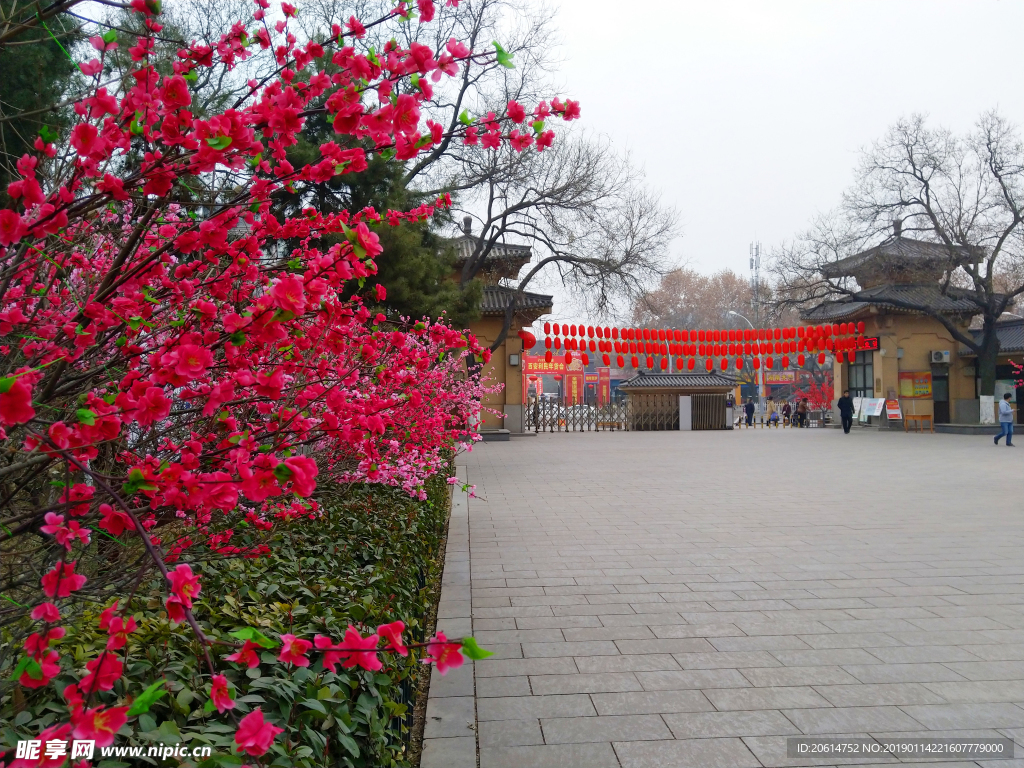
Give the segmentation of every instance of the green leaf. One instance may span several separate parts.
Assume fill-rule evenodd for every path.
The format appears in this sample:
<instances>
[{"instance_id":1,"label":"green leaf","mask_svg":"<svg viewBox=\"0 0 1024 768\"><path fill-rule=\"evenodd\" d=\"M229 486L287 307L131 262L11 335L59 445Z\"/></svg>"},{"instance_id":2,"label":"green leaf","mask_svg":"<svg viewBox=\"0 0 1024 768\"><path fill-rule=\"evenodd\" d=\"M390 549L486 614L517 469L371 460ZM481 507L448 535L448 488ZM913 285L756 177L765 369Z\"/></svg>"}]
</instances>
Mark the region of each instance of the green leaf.
<instances>
[{"instance_id":1,"label":"green leaf","mask_svg":"<svg viewBox=\"0 0 1024 768\"><path fill-rule=\"evenodd\" d=\"M128 717L134 717L148 712L150 708L156 701L168 692L165 690L161 690L166 680L159 680L149 686L146 690L135 699L127 714Z\"/></svg>"},{"instance_id":2,"label":"green leaf","mask_svg":"<svg viewBox=\"0 0 1024 768\"><path fill-rule=\"evenodd\" d=\"M267 637L257 630L251 627L245 627L236 631L229 633L231 636L244 641L249 640L265 648L275 648L278 644Z\"/></svg>"},{"instance_id":3,"label":"green leaf","mask_svg":"<svg viewBox=\"0 0 1024 768\"><path fill-rule=\"evenodd\" d=\"M536 134L538 134L542 132L544 128L545 124L544 120L537 120L532 123L532 127Z\"/></svg>"},{"instance_id":4,"label":"green leaf","mask_svg":"<svg viewBox=\"0 0 1024 768\"><path fill-rule=\"evenodd\" d=\"M241 331L236 331L230 335L229 340L230 343L235 346L240 346L244 344L246 340L247 336L245 332Z\"/></svg>"},{"instance_id":5,"label":"green leaf","mask_svg":"<svg viewBox=\"0 0 1024 768\"><path fill-rule=\"evenodd\" d=\"M291 479L293 472L287 465L282 462L276 465L273 470L274 476L281 482L286 482Z\"/></svg>"},{"instance_id":6,"label":"green leaf","mask_svg":"<svg viewBox=\"0 0 1024 768\"><path fill-rule=\"evenodd\" d=\"M482 648L481 648L473 637L466 637L461 639L462 647L462 653L468 658L472 660L482 660L495 654Z\"/></svg>"},{"instance_id":7,"label":"green leaf","mask_svg":"<svg viewBox=\"0 0 1024 768\"><path fill-rule=\"evenodd\" d=\"M471 117L468 112L465 108L459 115L459 121L463 124L468 126L472 125L473 121Z\"/></svg>"},{"instance_id":8,"label":"green leaf","mask_svg":"<svg viewBox=\"0 0 1024 768\"><path fill-rule=\"evenodd\" d=\"M109 44L117 41L117 30L111 29L102 35L102 39L105 43Z\"/></svg>"},{"instance_id":9,"label":"green leaf","mask_svg":"<svg viewBox=\"0 0 1024 768\"><path fill-rule=\"evenodd\" d=\"M195 82L198 80L198 76L195 70L191 70L183 76L183 80L184 79L189 82Z\"/></svg>"},{"instance_id":10,"label":"green leaf","mask_svg":"<svg viewBox=\"0 0 1024 768\"><path fill-rule=\"evenodd\" d=\"M312 699L304 699L301 704L326 716L328 714L326 709L320 701Z\"/></svg>"},{"instance_id":11,"label":"green leaf","mask_svg":"<svg viewBox=\"0 0 1024 768\"><path fill-rule=\"evenodd\" d=\"M215 137L211 137L206 139L207 144L212 148L219 151L227 149L232 144L232 140L230 136L224 136L220 135Z\"/></svg>"},{"instance_id":12,"label":"green leaf","mask_svg":"<svg viewBox=\"0 0 1024 768\"><path fill-rule=\"evenodd\" d=\"M0 379L0 394L5 394L10 391L17 378L18 377L12 376L6 376Z\"/></svg>"},{"instance_id":13,"label":"green leaf","mask_svg":"<svg viewBox=\"0 0 1024 768\"><path fill-rule=\"evenodd\" d=\"M76 415L80 422L88 426L93 426L96 422L96 413L90 409L82 408L76 410Z\"/></svg>"},{"instance_id":14,"label":"green leaf","mask_svg":"<svg viewBox=\"0 0 1024 768\"><path fill-rule=\"evenodd\" d=\"M23 656L15 668L11 678L12 681L17 681L23 673L27 673L30 678L34 680L42 679L43 676L41 667L35 660L28 656Z\"/></svg>"},{"instance_id":15,"label":"green leaf","mask_svg":"<svg viewBox=\"0 0 1024 768\"><path fill-rule=\"evenodd\" d=\"M503 67L514 70L515 66L512 60L513 55L508 53L497 41L491 41L496 50L496 62Z\"/></svg>"},{"instance_id":16,"label":"green leaf","mask_svg":"<svg viewBox=\"0 0 1024 768\"><path fill-rule=\"evenodd\" d=\"M59 134L47 125L44 125L38 133L45 143L55 143L59 138Z\"/></svg>"}]
</instances>

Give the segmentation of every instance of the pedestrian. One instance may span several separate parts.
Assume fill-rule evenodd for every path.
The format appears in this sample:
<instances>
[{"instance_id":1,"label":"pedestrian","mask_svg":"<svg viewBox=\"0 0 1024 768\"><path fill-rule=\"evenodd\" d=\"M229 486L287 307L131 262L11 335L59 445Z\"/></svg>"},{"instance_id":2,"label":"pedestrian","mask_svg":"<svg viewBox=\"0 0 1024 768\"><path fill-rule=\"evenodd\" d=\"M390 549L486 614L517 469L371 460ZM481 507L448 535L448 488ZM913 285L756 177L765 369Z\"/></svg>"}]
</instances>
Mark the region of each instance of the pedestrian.
<instances>
[{"instance_id":1,"label":"pedestrian","mask_svg":"<svg viewBox=\"0 0 1024 768\"><path fill-rule=\"evenodd\" d=\"M744 411L746 419L746 424L748 427L752 426L755 407L751 398L748 399L744 407Z\"/></svg>"},{"instance_id":2,"label":"pedestrian","mask_svg":"<svg viewBox=\"0 0 1024 768\"><path fill-rule=\"evenodd\" d=\"M849 434L853 420L854 407L853 400L850 396L849 390L844 390L843 395L838 401L837 404L841 416L842 426L845 434Z\"/></svg>"},{"instance_id":3,"label":"pedestrian","mask_svg":"<svg viewBox=\"0 0 1024 768\"><path fill-rule=\"evenodd\" d=\"M1014 412L1012 406L1010 405L1011 393L1006 392L999 404L999 419L1001 430L1000 434L994 437L994 442L997 446L1001 438L1005 435L1007 447L1013 447L1012 441Z\"/></svg>"},{"instance_id":4,"label":"pedestrian","mask_svg":"<svg viewBox=\"0 0 1024 768\"><path fill-rule=\"evenodd\" d=\"M770 425L777 426L779 421L779 413L773 400L769 400L767 404L767 409L768 421Z\"/></svg>"},{"instance_id":5,"label":"pedestrian","mask_svg":"<svg viewBox=\"0 0 1024 768\"><path fill-rule=\"evenodd\" d=\"M790 403L786 401L783 406L782 411L783 420L783 424L790 424L792 416L792 408Z\"/></svg>"},{"instance_id":6,"label":"pedestrian","mask_svg":"<svg viewBox=\"0 0 1024 768\"><path fill-rule=\"evenodd\" d=\"M804 398L798 402L797 410L798 426L802 428L807 427L808 413L808 398Z\"/></svg>"}]
</instances>

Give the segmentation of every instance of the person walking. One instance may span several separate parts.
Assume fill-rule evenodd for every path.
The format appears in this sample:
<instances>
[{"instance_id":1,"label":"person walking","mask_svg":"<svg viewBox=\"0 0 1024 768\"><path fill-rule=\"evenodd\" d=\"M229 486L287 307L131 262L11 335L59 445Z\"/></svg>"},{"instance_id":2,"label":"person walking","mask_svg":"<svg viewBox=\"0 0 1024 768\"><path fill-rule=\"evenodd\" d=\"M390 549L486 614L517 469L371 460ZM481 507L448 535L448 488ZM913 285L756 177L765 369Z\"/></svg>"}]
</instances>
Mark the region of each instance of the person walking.
<instances>
[{"instance_id":1,"label":"person walking","mask_svg":"<svg viewBox=\"0 0 1024 768\"><path fill-rule=\"evenodd\" d=\"M791 404L787 400L782 407L783 425L791 424L792 410Z\"/></svg>"},{"instance_id":2,"label":"person walking","mask_svg":"<svg viewBox=\"0 0 1024 768\"><path fill-rule=\"evenodd\" d=\"M840 412L842 425L845 434L849 434L853 421L854 405L853 400L850 396L849 390L844 390L843 395L838 401L837 405Z\"/></svg>"},{"instance_id":3,"label":"person walking","mask_svg":"<svg viewBox=\"0 0 1024 768\"><path fill-rule=\"evenodd\" d=\"M748 427L752 426L755 407L751 398L748 399L744 407L744 411L746 419L746 424Z\"/></svg>"},{"instance_id":4,"label":"person walking","mask_svg":"<svg viewBox=\"0 0 1024 768\"><path fill-rule=\"evenodd\" d=\"M774 400L768 400L766 410L769 425L774 426L778 426L779 418L779 414Z\"/></svg>"},{"instance_id":5,"label":"person walking","mask_svg":"<svg viewBox=\"0 0 1024 768\"><path fill-rule=\"evenodd\" d=\"M807 427L808 411L808 398L804 398L798 402L797 411L798 426L802 428Z\"/></svg>"},{"instance_id":6,"label":"person walking","mask_svg":"<svg viewBox=\"0 0 1024 768\"><path fill-rule=\"evenodd\" d=\"M1012 443L1014 411L1010 403L1011 393L1006 392L999 404L999 419L1001 431L1000 434L994 437L994 442L997 446L1001 438L1006 435L1006 447L1014 447Z\"/></svg>"}]
</instances>

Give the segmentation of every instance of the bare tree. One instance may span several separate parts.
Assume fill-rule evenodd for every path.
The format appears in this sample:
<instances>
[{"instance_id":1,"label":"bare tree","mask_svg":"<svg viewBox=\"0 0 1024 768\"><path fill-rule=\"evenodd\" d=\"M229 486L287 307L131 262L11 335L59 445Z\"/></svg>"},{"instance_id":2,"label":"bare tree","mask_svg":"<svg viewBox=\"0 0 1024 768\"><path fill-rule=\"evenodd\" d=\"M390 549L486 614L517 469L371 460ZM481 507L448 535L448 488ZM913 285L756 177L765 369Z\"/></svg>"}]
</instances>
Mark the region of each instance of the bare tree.
<instances>
[{"instance_id":1,"label":"bare tree","mask_svg":"<svg viewBox=\"0 0 1024 768\"><path fill-rule=\"evenodd\" d=\"M917 280L931 289L930 294L888 292L882 304L926 314L941 322L954 339L976 353L982 394L993 395L999 346L995 323L1024 291L1024 147L1015 127L994 111L983 115L970 135L958 136L945 129L928 128L922 115L899 121L864 154L853 185L836 212L819 218L801 238L775 252L774 271L779 281L780 303L805 307L824 301L860 295L861 288L853 278L830 268L840 260L888 241L926 254ZM980 318L981 331L978 337L968 331L961 319L969 314ZM895 257L891 269L906 269L906 263ZM915 275L904 274L901 279L914 281ZM898 235L892 228L898 220Z\"/></svg>"}]
</instances>

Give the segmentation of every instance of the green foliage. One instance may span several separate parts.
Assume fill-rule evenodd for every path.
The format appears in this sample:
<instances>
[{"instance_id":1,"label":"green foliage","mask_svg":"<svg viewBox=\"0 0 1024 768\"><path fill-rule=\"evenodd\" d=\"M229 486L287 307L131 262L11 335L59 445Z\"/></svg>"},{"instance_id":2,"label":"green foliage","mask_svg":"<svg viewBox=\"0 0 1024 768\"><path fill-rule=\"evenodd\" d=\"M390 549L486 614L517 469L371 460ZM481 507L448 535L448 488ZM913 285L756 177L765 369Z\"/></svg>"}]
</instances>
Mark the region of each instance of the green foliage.
<instances>
[{"instance_id":1,"label":"green foliage","mask_svg":"<svg viewBox=\"0 0 1024 768\"><path fill-rule=\"evenodd\" d=\"M47 128L49 132L67 127L68 109L54 110L46 109L61 102L78 70L68 53L78 38L73 19L61 14L46 21L49 31L38 25L16 36L11 44L0 46L0 92L0 116L7 117L32 112L0 123L0 205L6 200L6 186L17 177L14 165L22 155L32 150L33 142L42 129ZM20 19L30 14L26 3L13 0L0 0L0 9L4 18L14 17Z\"/></svg>"},{"instance_id":2,"label":"green foliage","mask_svg":"<svg viewBox=\"0 0 1024 768\"><path fill-rule=\"evenodd\" d=\"M194 609L204 632L212 639L231 642L246 638L264 645L260 666L248 670L221 659L232 651L227 646L213 646L218 671L227 677L240 717L258 706L275 725L285 728L262 763L275 766L348 766L352 767L405 766L416 679L427 669L414 649L407 658L383 653L384 669L377 673L357 669L324 671L315 650L311 667L290 670L276 661L276 636L289 632L311 641L315 634L328 634L337 643L351 622L367 634L381 624L400 619L408 625L407 642L425 641L441 565L438 557L448 509L448 489L442 472L429 481L427 501L414 501L397 489L375 486L355 487L345 497L324 499L324 517L278 525L270 542L272 554L262 558L212 561L202 568L202 591ZM232 744L236 726L209 703L210 683L200 649L187 625L173 626L158 613L162 599L159 582L152 582L147 593L133 598L140 629L129 636L123 677L97 700L108 705L129 705L138 716L123 728L115 745L149 745L157 742L212 746L213 757L198 764L202 767L240 765ZM56 694L81 677L86 663L100 654L107 636L96 627L101 604L73 624L58 648L69 665L47 688L31 692L8 686L0 701L0 750L33 736L67 715ZM135 764L158 765L157 759L135 759ZM107 760L105 768L126 764Z\"/></svg>"}]
</instances>

